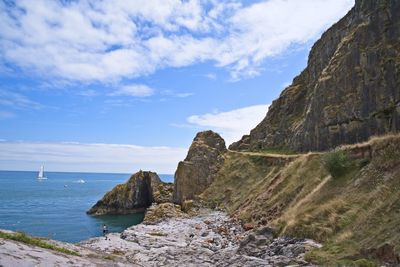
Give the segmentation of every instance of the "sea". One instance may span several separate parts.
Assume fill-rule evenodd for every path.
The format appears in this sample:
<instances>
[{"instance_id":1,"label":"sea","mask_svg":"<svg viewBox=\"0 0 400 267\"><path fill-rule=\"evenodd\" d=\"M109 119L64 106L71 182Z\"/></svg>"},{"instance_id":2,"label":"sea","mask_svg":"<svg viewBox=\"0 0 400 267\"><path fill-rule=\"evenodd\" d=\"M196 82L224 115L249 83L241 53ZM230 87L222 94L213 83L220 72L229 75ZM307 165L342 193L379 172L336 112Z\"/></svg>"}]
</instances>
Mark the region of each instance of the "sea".
<instances>
[{"instance_id":1,"label":"sea","mask_svg":"<svg viewBox=\"0 0 400 267\"><path fill-rule=\"evenodd\" d=\"M143 213L138 214L120 215L88 216L85 212L116 185L126 182L131 174L91 173L53 172L46 172L47 180L37 180L38 172L20 171L0 171L0 229L5 229L24 232L28 234L68 242L75 243L93 237L102 236L102 225L106 224L111 232L120 232L132 225L140 224L144 217ZM173 175L165 174L159 176L164 182L173 182Z\"/></svg>"}]
</instances>

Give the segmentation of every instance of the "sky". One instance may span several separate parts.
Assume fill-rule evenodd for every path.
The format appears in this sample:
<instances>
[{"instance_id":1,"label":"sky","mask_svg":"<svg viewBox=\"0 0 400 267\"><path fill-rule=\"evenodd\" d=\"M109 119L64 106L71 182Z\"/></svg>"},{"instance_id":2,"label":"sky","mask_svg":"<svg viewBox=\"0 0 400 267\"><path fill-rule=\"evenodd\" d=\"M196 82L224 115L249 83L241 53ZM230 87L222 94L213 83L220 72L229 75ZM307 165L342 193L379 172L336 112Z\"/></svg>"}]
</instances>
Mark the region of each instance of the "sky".
<instances>
[{"instance_id":1,"label":"sky","mask_svg":"<svg viewBox=\"0 0 400 267\"><path fill-rule=\"evenodd\" d=\"M111 1L83 0L34 0L1 0L0 8L0 170L37 170L43 163L49 171L72 171L132 173L140 169L172 174L180 160L184 159L195 134L200 131L211 129L221 134L228 145L250 132L266 115L269 105L306 65L308 54L313 44L323 32L347 13L354 4L354 0L267 0L263 1L215 0L115 0Z\"/></svg>"}]
</instances>

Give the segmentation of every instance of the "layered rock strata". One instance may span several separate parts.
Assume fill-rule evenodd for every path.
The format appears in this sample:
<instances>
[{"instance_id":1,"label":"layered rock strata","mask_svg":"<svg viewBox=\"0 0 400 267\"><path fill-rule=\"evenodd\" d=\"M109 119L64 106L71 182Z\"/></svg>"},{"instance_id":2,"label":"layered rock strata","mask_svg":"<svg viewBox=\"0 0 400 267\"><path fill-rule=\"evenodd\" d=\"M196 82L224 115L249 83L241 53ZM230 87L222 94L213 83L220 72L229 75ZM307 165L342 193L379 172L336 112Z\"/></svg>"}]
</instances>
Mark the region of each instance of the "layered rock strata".
<instances>
[{"instance_id":1,"label":"layered rock strata","mask_svg":"<svg viewBox=\"0 0 400 267\"><path fill-rule=\"evenodd\" d=\"M173 201L178 204L182 204L185 200L192 199L197 195L203 192L214 180L214 178L224 161L224 153L227 151L224 140L216 133L212 131L205 131L197 134L192 143L189 149L187 156L184 161L179 162L175 175L173 197Z\"/></svg>"},{"instance_id":2,"label":"layered rock strata","mask_svg":"<svg viewBox=\"0 0 400 267\"><path fill-rule=\"evenodd\" d=\"M325 32L320 39L314 45L310 53L306 69L294 79L292 84L283 91L278 99L272 103L264 120L247 135L237 142L231 145L229 149L236 150L289 149L297 151L324 150L333 148L338 145L355 143L367 140L371 136L400 131L400 1L394 0L356 0L355 7L342 19Z\"/></svg>"},{"instance_id":3,"label":"layered rock strata","mask_svg":"<svg viewBox=\"0 0 400 267\"><path fill-rule=\"evenodd\" d=\"M130 177L130 178L126 183L115 186L111 191L105 194L103 198L96 203L87 213L92 215L115 214L124 214L144 211L147 207L151 206L153 202L160 203L171 201L172 193L172 184L162 183L159 177L156 173L148 171L139 171Z\"/></svg>"}]
</instances>

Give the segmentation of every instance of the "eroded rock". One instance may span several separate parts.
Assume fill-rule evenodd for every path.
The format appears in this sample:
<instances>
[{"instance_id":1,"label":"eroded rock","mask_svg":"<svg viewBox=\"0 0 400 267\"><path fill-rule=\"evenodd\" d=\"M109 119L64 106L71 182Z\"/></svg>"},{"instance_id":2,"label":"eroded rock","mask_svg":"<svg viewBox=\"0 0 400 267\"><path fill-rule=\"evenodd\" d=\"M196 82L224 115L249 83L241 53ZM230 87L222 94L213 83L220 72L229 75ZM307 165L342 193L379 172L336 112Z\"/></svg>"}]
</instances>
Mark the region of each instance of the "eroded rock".
<instances>
[{"instance_id":1,"label":"eroded rock","mask_svg":"<svg viewBox=\"0 0 400 267\"><path fill-rule=\"evenodd\" d=\"M181 211L181 207L178 205L171 203L161 203L163 204L153 205L147 209L143 222L146 224L153 224L158 223L171 218L187 218L188 216L187 214Z\"/></svg>"},{"instance_id":2,"label":"eroded rock","mask_svg":"<svg viewBox=\"0 0 400 267\"><path fill-rule=\"evenodd\" d=\"M203 192L214 180L216 174L224 161L223 155L227 151L224 140L216 133L212 131L205 131L197 134L192 143L189 149L187 156L184 161L179 162L175 175L173 198L173 201L178 204L182 204L185 200L189 200L195 198L195 196Z\"/></svg>"},{"instance_id":3,"label":"eroded rock","mask_svg":"<svg viewBox=\"0 0 400 267\"><path fill-rule=\"evenodd\" d=\"M287 149L300 151L319 150L327 150L342 144L350 144L365 141L371 136L400 131L400 48L399 44L400 32L400 0L387 0L367 1L357 0L354 8L343 18L324 33L321 38L314 45L310 53L306 69L297 77L293 81L270 106L267 115L261 123L239 141L229 147L234 150Z\"/></svg>"},{"instance_id":4,"label":"eroded rock","mask_svg":"<svg viewBox=\"0 0 400 267\"><path fill-rule=\"evenodd\" d=\"M115 186L110 192L106 193L104 197L95 204L87 213L92 215L113 214L122 214L138 212L142 212L154 202L166 202L171 200L172 188L173 184L162 183L159 177L156 173L148 171L139 171L130 177L130 178L126 183Z\"/></svg>"}]
</instances>

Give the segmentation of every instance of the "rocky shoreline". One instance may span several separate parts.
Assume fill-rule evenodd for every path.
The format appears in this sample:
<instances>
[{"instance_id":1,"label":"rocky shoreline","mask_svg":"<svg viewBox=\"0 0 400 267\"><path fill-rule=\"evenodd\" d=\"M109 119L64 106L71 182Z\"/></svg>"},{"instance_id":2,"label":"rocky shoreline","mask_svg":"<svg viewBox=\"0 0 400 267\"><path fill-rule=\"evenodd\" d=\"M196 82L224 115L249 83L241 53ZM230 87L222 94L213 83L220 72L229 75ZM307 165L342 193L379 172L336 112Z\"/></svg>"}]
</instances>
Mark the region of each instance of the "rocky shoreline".
<instances>
[{"instance_id":1,"label":"rocky shoreline","mask_svg":"<svg viewBox=\"0 0 400 267\"><path fill-rule=\"evenodd\" d=\"M237 220L232 219L222 212L218 211L203 211L200 215L188 218L171 218L155 224L144 223L130 227L121 233L111 233L106 237L93 238L82 242L78 245L86 248L109 254L116 254L123 257L126 262L138 266L290 266L313 266L304 260L304 252L321 245L311 240L286 238L275 238L272 229L265 227L250 231L245 231Z\"/></svg>"},{"instance_id":2,"label":"rocky shoreline","mask_svg":"<svg viewBox=\"0 0 400 267\"><path fill-rule=\"evenodd\" d=\"M320 245L311 240L274 237L273 231L269 228L265 227L250 231L245 231L238 221L219 211L202 210L199 215L193 217L169 218L157 223L144 223L130 227L121 233L111 233L104 237L97 237L75 244L70 244L51 240L47 242L78 252L80 256L69 255L54 251L10 240L0 238L0 266L11 266L21 264L21 266L290 266L313 266L304 260L305 252Z\"/></svg>"}]
</instances>

